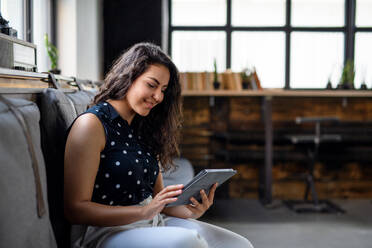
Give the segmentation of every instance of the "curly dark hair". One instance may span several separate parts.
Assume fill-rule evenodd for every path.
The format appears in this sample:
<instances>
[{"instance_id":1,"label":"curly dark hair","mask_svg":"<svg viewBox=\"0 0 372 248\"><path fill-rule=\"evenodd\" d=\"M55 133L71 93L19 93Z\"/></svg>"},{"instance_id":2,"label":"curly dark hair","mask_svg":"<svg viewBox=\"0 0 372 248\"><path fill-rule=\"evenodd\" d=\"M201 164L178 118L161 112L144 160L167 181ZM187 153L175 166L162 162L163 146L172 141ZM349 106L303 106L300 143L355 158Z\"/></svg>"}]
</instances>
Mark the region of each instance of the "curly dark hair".
<instances>
[{"instance_id":1,"label":"curly dark hair","mask_svg":"<svg viewBox=\"0 0 372 248\"><path fill-rule=\"evenodd\" d=\"M174 167L171 159L179 155L179 151L178 144L182 117L181 106L181 87L179 81L179 73L177 68L168 56L158 46L151 43L138 43L127 50L116 60L105 78L104 82L94 100L94 104L111 99L116 100L125 98L128 91L134 81L148 69L150 65L159 64L168 68L170 75L168 86L165 91L163 101L154 107L147 116L135 115L131 125L134 126L137 134L144 138L141 141L151 148L161 165L162 170L166 171Z\"/></svg>"}]
</instances>

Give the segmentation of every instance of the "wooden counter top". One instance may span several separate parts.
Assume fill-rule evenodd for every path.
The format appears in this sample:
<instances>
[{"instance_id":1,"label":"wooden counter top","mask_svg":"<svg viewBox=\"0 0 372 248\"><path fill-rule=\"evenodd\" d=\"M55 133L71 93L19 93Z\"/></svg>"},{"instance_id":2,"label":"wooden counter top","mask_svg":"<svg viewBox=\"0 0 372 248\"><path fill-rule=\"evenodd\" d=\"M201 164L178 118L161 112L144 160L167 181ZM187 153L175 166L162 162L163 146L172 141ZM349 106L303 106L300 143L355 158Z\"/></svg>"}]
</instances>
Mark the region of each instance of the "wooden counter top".
<instances>
[{"instance_id":1,"label":"wooden counter top","mask_svg":"<svg viewBox=\"0 0 372 248\"><path fill-rule=\"evenodd\" d=\"M268 89L262 90L243 90L239 91L225 90L192 91L183 91L181 95L188 97L209 96L234 97L249 96L280 97L372 97L372 90L300 90L269 89ZM6 84L1 84L0 87L4 88L44 88L49 86L44 82L48 77L48 73L40 73L20 71L2 68L0 68L0 81L8 80ZM56 79L61 81L68 82L74 81L74 78L59 75L55 75ZM20 82L15 81L18 80L27 80Z\"/></svg>"},{"instance_id":2,"label":"wooden counter top","mask_svg":"<svg viewBox=\"0 0 372 248\"><path fill-rule=\"evenodd\" d=\"M225 97L235 96L239 97L244 96L254 96L277 97L372 97L372 90L295 90L273 89L266 89L262 90L245 90L239 91L223 90L201 91L183 91L181 95L189 97L196 96L220 96Z\"/></svg>"}]
</instances>

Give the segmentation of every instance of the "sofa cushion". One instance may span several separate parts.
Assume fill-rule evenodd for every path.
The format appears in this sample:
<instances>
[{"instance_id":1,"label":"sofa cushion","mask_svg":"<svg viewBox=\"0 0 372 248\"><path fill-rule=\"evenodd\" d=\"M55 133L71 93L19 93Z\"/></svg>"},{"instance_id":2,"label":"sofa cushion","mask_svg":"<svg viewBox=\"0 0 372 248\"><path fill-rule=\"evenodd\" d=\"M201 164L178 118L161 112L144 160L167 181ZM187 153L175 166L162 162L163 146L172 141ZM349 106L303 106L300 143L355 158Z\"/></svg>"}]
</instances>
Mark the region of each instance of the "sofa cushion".
<instances>
[{"instance_id":1,"label":"sofa cushion","mask_svg":"<svg viewBox=\"0 0 372 248\"><path fill-rule=\"evenodd\" d=\"M66 95L73 103L75 109L75 113L78 115L79 115L87 110L87 106L91 103L93 99L95 94L93 92L89 91L77 91L79 92L71 93L67 93Z\"/></svg>"},{"instance_id":2,"label":"sofa cushion","mask_svg":"<svg viewBox=\"0 0 372 248\"><path fill-rule=\"evenodd\" d=\"M50 88L43 91L38 102L41 114L41 118L40 125L41 129L42 145L45 161L48 183L48 192L50 215L51 220L56 239L59 247L69 247L70 237L70 225L64 217L63 204L63 186L64 164L64 152L67 135L67 130L77 116L79 114L85 111L93 98L93 95L83 91L78 91L74 93L70 93L66 94L59 90Z\"/></svg>"},{"instance_id":3,"label":"sofa cushion","mask_svg":"<svg viewBox=\"0 0 372 248\"><path fill-rule=\"evenodd\" d=\"M1 195L0 216L0 247L56 247L55 239L51 227L47 203L47 191L45 167L40 144L40 135L39 122L40 114L38 108L34 103L21 99L7 99L21 112L29 131L37 163L33 166L32 158L22 125L11 110L4 102L0 101L0 165L0 191ZM38 214L37 187L36 187L38 180L41 186L41 194L39 193L45 208L44 214Z\"/></svg>"},{"instance_id":4,"label":"sofa cushion","mask_svg":"<svg viewBox=\"0 0 372 248\"><path fill-rule=\"evenodd\" d=\"M176 168L172 170L166 171L168 172L163 173L163 180L164 186L172 185L177 184L182 184L186 185L189 181L191 181L194 176L194 171L192 166L190 162L185 158L177 158L173 159L173 162L176 166Z\"/></svg>"}]
</instances>

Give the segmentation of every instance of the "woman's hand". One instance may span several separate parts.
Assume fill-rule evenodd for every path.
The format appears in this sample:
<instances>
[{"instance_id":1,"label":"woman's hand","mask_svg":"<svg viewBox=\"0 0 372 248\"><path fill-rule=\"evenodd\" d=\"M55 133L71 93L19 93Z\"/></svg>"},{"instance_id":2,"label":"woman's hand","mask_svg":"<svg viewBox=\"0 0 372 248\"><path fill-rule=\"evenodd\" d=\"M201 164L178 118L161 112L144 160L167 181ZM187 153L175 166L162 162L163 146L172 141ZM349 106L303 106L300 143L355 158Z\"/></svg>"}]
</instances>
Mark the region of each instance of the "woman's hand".
<instances>
[{"instance_id":1,"label":"woman's hand","mask_svg":"<svg viewBox=\"0 0 372 248\"><path fill-rule=\"evenodd\" d=\"M189 209L192 213L191 219L192 218L196 219L202 216L210 207L213 203L215 191L217 187L217 183L215 183L211 188L209 193L208 196L206 194L204 190L201 190L200 193L202 199L202 203L200 203L193 197L190 198L190 201L193 203L185 206Z\"/></svg>"},{"instance_id":2,"label":"woman's hand","mask_svg":"<svg viewBox=\"0 0 372 248\"><path fill-rule=\"evenodd\" d=\"M184 185L181 184L177 185L172 185L168 186L160 191L152 200L149 204L143 207L143 213L144 219L151 219L156 215L162 211L166 204L168 204L176 201L177 200L176 196L181 195L183 186Z\"/></svg>"}]
</instances>

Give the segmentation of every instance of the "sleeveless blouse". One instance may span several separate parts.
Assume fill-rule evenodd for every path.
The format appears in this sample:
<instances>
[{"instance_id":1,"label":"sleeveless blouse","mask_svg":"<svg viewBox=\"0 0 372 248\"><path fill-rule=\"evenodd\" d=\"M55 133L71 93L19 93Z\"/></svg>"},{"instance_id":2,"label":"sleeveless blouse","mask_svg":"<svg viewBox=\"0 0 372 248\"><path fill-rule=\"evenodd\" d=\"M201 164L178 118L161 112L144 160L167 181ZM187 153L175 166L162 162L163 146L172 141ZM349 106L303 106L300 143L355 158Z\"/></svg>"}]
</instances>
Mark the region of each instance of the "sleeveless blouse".
<instances>
[{"instance_id":1,"label":"sleeveless blouse","mask_svg":"<svg viewBox=\"0 0 372 248\"><path fill-rule=\"evenodd\" d=\"M93 190L92 201L101 204L119 206L125 206L138 204L148 197L152 195L154 186L159 172L158 162L148 146L141 142L141 137L137 135L134 129L117 112L108 102L102 102L88 109L84 114L91 113L97 116L103 125L106 137L106 142L104 150L100 153L100 162Z\"/></svg>"}]
</instances>

